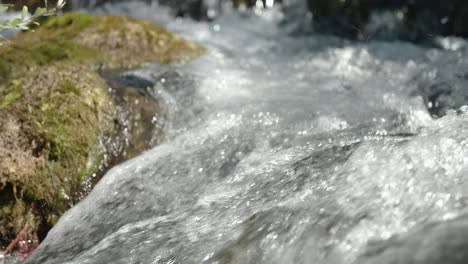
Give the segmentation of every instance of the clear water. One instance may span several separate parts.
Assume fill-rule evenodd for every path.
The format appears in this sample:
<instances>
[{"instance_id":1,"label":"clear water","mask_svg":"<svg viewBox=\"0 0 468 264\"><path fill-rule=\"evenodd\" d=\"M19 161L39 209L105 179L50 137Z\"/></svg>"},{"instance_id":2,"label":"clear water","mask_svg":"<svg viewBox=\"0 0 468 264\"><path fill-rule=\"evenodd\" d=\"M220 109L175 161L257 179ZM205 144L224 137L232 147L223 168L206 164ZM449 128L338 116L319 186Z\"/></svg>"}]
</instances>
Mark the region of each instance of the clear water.
<instances>
[{"instance_id":1,"label":"clear water","mask_svg":"<svg viewBox=\"0 0 468 264\"><path fill-rule=\"evenodd\" d=\"M208 46L208 54L188 64L172 66L150 65L124 74L154 82L147 92L163 101L170 117L163 144L109 171L87 198L66 213L27 263L240 263L313 263L326 264L377 263L466 263L468 219L465 208L468 202L468 108L459 106L467 104L468 60L465 41L457 39L441 39L447 50L426 48L399 42L378 42L354 43L334 37L298 34L303 19L286 14L277 8L242 14L227 12L211 24L171 18L164 8L134 2L107 6L99 12L122 13L155 21L184 36ZM440 119L432 116L456 107Z\"/></svg>"}]
</instances>

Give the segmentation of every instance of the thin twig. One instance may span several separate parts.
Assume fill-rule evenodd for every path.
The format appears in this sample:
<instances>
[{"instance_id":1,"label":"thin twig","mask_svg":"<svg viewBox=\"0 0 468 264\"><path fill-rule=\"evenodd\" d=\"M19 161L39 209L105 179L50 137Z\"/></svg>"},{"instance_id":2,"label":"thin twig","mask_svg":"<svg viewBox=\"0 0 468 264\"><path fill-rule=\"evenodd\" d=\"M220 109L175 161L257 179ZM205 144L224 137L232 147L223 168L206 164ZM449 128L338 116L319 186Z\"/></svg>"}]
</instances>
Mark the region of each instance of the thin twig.
<instances>
[{"instance_id":1,"label":"thin twig","mask_svg":"<svg viewBox=\"0 0 468 264\"><path fill-rule=\"evenodd\" d=\"M24 238L24 235L22 234L25 234L27 230L27 226L26 225L12 242L10 242L10 243L3 253L3 255L7 255L10 251L12 251L15 246L19 243L22 238Z\"/></svg>"}]
</instances>

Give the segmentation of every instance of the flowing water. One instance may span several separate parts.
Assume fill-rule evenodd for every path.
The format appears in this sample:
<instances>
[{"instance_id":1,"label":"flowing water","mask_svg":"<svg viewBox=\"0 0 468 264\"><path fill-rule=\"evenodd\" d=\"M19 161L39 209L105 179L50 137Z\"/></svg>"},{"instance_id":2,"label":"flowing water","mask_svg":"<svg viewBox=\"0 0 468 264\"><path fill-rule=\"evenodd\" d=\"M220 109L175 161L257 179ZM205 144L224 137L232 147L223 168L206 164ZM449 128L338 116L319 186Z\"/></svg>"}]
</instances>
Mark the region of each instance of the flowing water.
<instances>
[{"instance_id":1,"label":"flowing water","mask_svg":"<svg viewBox=\"0 0 468 264\"><path fill-rule=\"evenodd\" d=\"M120 77L149 83L146 92L163 103L168 115L163 143L155 148L110 170L87 197L63 216L27 263L96 263L279 263L357 264L364 263L467 263L468 240L468 118L468 87L468 43L459 39L439 39L443 49L417 46L409 43L372 41L357 43L334 37L300 33L304 16L292 16L277 8L244 12L227 12L212 23L196 23L188 19L174 19L161 6L133 2L109 5L97 12L121 13L155 21L184 36L207 46L208 54L188 64L172 66L151 65L125 73Z\"/></svg>"}]
</instances>

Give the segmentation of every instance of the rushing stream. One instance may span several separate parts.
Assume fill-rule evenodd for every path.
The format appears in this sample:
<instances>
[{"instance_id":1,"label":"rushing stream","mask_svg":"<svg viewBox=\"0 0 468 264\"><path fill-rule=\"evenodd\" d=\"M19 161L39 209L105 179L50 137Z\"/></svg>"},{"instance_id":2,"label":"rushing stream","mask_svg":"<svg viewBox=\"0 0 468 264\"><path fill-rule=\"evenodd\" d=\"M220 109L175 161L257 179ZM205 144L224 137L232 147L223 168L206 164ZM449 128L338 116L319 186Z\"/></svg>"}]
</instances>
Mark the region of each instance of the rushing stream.
<instances>
[{"instance_id":1,"label":"rushing stream","mask_svg":"<svg viewBox=\"0 0 468 264\"><path fill-rule=\"evenodd\" d=\"M172 18L164 8L133 2L107 6L97 12L121 13L158 22L187 38L200 42L208 47L208 54L188 64L175 66L152 65L125 73L121 77L148 84L139 88L164 103L168 118L163 144L110 170L86 199L67 212L32 256L26 262L30 264L173 263L263 263L267 264L308 263L326 264L465 263L468 259L468 121L468 94L468 43L459 39L440 39L442 49L417 46L409 43L369 41L357 43L333 37L299 33L303 17L292 18L277 8L243 13L227 12L211 23Z\"/></svg>"}]
</instances>

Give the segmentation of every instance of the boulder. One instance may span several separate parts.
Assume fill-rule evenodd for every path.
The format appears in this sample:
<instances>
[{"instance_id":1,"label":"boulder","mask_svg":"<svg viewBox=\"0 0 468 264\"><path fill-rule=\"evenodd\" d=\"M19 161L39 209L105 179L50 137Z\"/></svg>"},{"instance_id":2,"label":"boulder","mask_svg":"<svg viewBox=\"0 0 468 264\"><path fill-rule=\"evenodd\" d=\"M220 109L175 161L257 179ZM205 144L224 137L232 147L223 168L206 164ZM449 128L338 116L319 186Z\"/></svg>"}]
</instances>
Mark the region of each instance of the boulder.
<instances>
[{"instance_id":1,"label":"boulder","mask_svg":"<svg viewBox=\"0 0 468 264\"><path fill-rule=\"evenodd\" d=\"M99 144L101 136L112 135L114 129L115 107L107 91L107 86L103 79L88 67L83 65L64 62L58 62L45 66L36 68L23 77L11 80L0 88L0 146L0 231L3 237L10 237L26 226L32 231L40 227L46 229L53 224L63 212L77 201L80 195L80 187L85 178L96 172L104 160L106 148Z\"/></svg>"},{"instance_id":2,"label":"boulder","mask_svg":"<svg viewBox=\"0 0 468 264\"><path fill-rule=\"evenodd\" d=\"M118 93L97 73L133 68L149 62L168 63L183 63L204 53L204 47L185 40L148 21L143 21L121 16L104 16L98 17L77 13L69 13L59 17L51 17L33 32L20 33L0 47L0 140L0 245L9 242L25 227L29 234L38 233L42 238L63 213L81 199L96 181L92 177L125 158L134 156L156 143L155 139L148 140L148 126L160 110L157 102L138 92L124 87Z\"/></svg>"}]
</instances>

